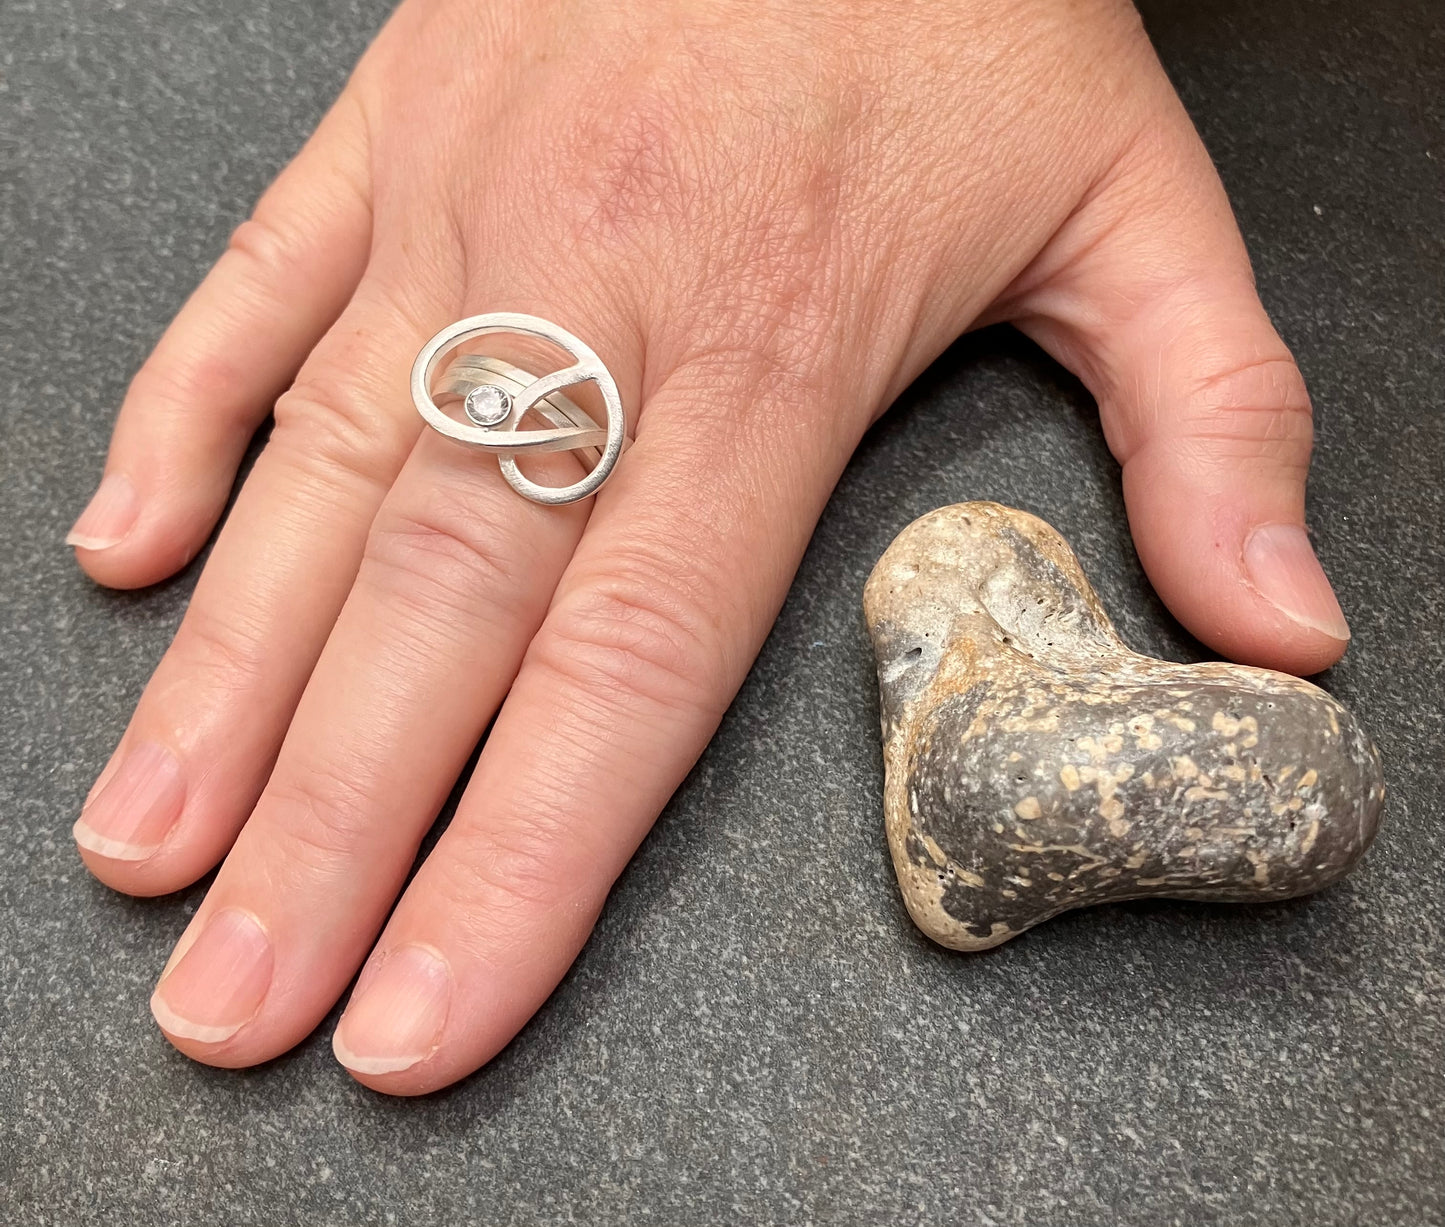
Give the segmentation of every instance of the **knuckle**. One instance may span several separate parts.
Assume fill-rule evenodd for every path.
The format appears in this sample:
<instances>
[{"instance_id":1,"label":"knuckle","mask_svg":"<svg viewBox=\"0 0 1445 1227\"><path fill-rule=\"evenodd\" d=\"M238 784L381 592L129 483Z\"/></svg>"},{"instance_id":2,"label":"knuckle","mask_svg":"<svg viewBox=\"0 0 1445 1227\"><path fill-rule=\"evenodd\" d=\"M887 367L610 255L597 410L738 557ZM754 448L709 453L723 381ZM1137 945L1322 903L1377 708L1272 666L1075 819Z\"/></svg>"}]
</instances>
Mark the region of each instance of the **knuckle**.
<instances>
[{"instance_id":1,"label":"knuckle","mask_svg":"<svg viewBox=\"0 0 1445 1227\"><path fill-rule=\"evenodd\" d=\"M267 210L259 208L254 215L241 223L231 234L224 257L238 266L252 284L263 289L274 286L281 275L294 266L304 247L293 233L270 217Z\"/></svg>"},{"instance_id":2,"label":"knuckle","mask_svg":"<svg viewBox=\"0 0 1445 1227\"><path fill-rule=\"evenodd\" d=\"M1209 449L1217 455L1271 459L1284 463L1303 463L1313 441L1312 406L1302 377L1292 358L1286 355L1252 358L1242 363L1225 366L1200 379L1187 399L1181 427L1183 436L1194 445Z\"/></svg>"},{"instance_id":3,"label":"knuckle","mask_svg":"<svg viewBox=\"0 0 1445 1227\"><path fill-rule=\"evenodd\" d=\"M459 834L441 870L446 893L471 910L495 918L549 908L557 900L563 875L557 850L562 836L548 820L513 821L503 826Z\"/></svg>"},{"instance_id":4,"label":"knuckle","mask_svg":"<svg viewBox=\"0 0 1445 1227\"><path fill-rule=\"evenodd\" d=\"M1199 411L1209 414L1257 411L1284 416L1310 416L1311 405L1302 376L1292 357L1286 354L1255 357L1239 363L1228 364L1200 379L1196 388L1194 400Z\"/></svg>"},{"instance_id":5,"label":"knuckle","mask_svg":"<svg viewBox=\"0 0 1445 1227\"><path fill-rule=\"evenodd\" d=\"M217 352L194 346L186 348L163 341L132 378L127 399L152 411L159 408L169 413L192 414L201 406L216 403L219 391L245 385L243 363L228 351Z\"/></svg>"},{"instance_id":6,"label":"knuckle","mask_svg":"<svg viewBox=\"0 0 1445 1227\"><path fill-rule=\"evenodd\" d=\"M250 623L234 608L221 611L207 603L199 601L191 605L178 631L171 650L180 666L179 672L188 688L196 688L198 676L204 679L203 688L235 692L255 691L263 684L267 654L261 629Z\"/></svg>"},{"instance_id":7,"label":"knuckle","mask_svg":"<svg viewBox=\"0 0 1445 1227\"><path fill-rule=\"evenodd\" d=\"M636 696L665 709L693 712L703 707L723 688L728 665L716 645L720 637L696 591L684 579L667 572L660 563L638 553L627 559L614 560L605 576L599 577L555 608L529 654L529 661L559 676L593 703L611 709Z\"/></svg>"},{"instance_id":8,"label":"knuckle","mask_svg":"<svg viewBox=\"0 0 1445 1227\"><path fill-rule=\"evenodd\" d=\"M311 764L302 768L292 767L283 774L279 771L267 788L261 805L275 808L276 818L269 833L274 862L284 866L287 875L311 878L349 873L367 828L369 800L366 790L343 772L327 764Z\"/></svg>"},{"instance_id":9,"label":"knuckle","mask_svg":"<svg viewBox=\"0 0 1445 1227\"><path fill-rule=\"evenodd\" d=\"M478 531L484 520L475 510L460 506L440 496L430 496L415 505L403 505L392 499L384 505L368 536L358 582L371 585L384 592L389 600L403 602L434 618L438 611L467 614L469 622L484 608L502 609L519 586L521 561L509 536Z\"/></svg>"},{"instance_id":10,"label":"knuckle","mask_svg":"<svg viewBox=\"0 0 1445 1227\"><path fill-rule=\"evenodd\" d=\"M384 444L395 432L395 425L359 389L343 380L326 380L317 375L304 373L275 403L272 444L308 476L318 475L331 481L340 476L362 479L384 490L390 486L394 467L388 460L390 449Z\"/></svg>"},{"instance_id":11,"label":"knuckle","mask_svg":"<svg viewBox=\"0 0 1445 1227\"><path fill-rule=\"evenodd\" d=\"M429 884L445 899L473 942L490 957L504 956L509 947L529 947L538 926L574 925L579 942L593 921L602 898L616 874L616 858L610 849L592 847L580 834L575 819L543 815L537 805L505 824L449 831L449 856L437 859L437 878Z\"/></svg>"}]
</instances>

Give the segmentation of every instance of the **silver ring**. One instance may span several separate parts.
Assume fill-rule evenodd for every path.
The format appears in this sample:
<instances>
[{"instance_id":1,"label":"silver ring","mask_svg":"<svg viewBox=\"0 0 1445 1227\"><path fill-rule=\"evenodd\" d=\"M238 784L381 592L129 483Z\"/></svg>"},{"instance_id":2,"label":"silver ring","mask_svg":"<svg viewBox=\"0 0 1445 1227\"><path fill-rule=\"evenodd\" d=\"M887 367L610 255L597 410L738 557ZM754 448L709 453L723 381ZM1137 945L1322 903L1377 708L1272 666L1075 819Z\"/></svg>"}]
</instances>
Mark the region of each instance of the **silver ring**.
<instances>
[{"instance_id":1,"label":"silver ring","mask_svg":"<svg viewBox=\"0 0 1445 1227\"><path fill-rule=\"evenodd\" d=\"M549 321L527 314L498 312L465 318L441 330L420 350L412 368L410 385L413 402L427 424L450 439L497 454L503 478L521 495L541 504L562 505L591 496L608 479L627 444L625 416L616 382L598 356L577 337ZM453 361L434 388L436 369L449 351L481 336L500 332L543 339L571 354L575 364L539 378L500 359L464 354ZM515 458L522 453L577 450L592 467L587 475L572 485L557 487L541 486L522 475ZM595 383L606 408L607 420L604 428L560 390L589 381ZM528 413L534 411L551 425L546 429L517 429ZM461 402L465 421L444 412L435 397Z\"/></svg>"}]
</instances>

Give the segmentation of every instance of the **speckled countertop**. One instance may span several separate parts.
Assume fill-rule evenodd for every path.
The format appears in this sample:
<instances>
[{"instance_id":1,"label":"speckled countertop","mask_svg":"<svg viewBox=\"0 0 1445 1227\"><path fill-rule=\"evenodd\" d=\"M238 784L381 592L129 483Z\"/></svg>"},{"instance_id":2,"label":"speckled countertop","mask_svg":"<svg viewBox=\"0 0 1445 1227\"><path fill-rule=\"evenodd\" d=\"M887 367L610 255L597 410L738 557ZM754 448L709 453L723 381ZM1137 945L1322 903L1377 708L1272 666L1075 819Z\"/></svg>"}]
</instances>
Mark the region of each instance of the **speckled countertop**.
<instances>
[{"instance_id":1,"label":"speckled countertop","mask_svg":"<svg viewBox=\"0 0 1445 1227\"><path fill-rule=\"evenodd\" d=\"M1437 2L1148 3L1149 26L1232 191L1268 306L1310 380L1319 416L1310 519L1356 635L1349 656L1323 680L1377 736L1391 792L1379 841L1354 877L1315 899L1250 909L1168 903L1113 906L1062 917L983 957L936 949L907 922L886 852L872 662L858 599L869 568L898 529L928 508L986 497L1032 510L1064 531L1131 645L1179 660L1200 655L1148 591L1131 550L1116 478L1087 396L1055 366L1007 331L967 338L927 373L865 443L828 510L777 628L717 739L624 876L575 970L521 1037L479 1077L421 1102L389 1101L358 1088L334 1062L323 1030L285 1058L243 1075L194 1066L164 1044L145 1009L151 983L200 893L140 902L113 895L82 872L67 830L179 618L198 571L133 596L96 590L59 542L93 482L125 381L258 191L300 141L386 9L380 1L8 0L0 9L0 702L0 1219L8 1223L622 1223L1421 1224L1445 1222L1445 893L1441 869L1445 568L1445 17Z\"/></svg>"}]
</instances>

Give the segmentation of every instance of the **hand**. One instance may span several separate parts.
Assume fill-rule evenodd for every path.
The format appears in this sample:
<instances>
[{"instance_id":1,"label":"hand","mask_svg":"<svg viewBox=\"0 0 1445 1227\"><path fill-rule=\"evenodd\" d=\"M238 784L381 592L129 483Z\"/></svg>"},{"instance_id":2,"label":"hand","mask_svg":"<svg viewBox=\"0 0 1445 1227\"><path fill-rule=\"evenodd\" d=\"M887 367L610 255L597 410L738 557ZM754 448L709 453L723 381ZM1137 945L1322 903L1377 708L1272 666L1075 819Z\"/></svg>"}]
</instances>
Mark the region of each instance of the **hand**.
<instances>
[{"instance_id":1,"label":"hand","mask_svg":"<svg viewBox=\"0 0 1445 1227\"><path fill-rule=\"evenodd\" d=\"M1311 673L1337 659L1349 634L1302 527L1311 412L1300 375L1257 300L1246 255L1216 175L1130 8L1117 0L564 3L559 0L405 0L314 137L275 183L136 377L119 416L102 486L70 537L86 570L103 584L134 588L173 573L198 551L223 508L246 442L274 405L275 428L211 554L187 614L75 829L85 862L104 882L137 895L173 891L226 861L160 980L152 1008L172 1043L200 1061L238 1067L276 1056L312 1031L366 961L334 1041L338 1057L369 1087L419 1094L467 1075L498 1051L547 997L583 944L613 881L716 727L766 634L833 484L868 424L957 334L980 321L1013 320L1089 384L1120 463L1138 553L1166 603L1197 637L1235 659ZM636 442L594 504L548 510L514 495L491 461L423 429L406 391L411 359L432 332L462 315L498 309L555 319L600 352L635 418ZM453 822L386 921L424 835L492 715L497 719ZM532 471L565 482L569 457Z\"/></svg>"}]
</instances>

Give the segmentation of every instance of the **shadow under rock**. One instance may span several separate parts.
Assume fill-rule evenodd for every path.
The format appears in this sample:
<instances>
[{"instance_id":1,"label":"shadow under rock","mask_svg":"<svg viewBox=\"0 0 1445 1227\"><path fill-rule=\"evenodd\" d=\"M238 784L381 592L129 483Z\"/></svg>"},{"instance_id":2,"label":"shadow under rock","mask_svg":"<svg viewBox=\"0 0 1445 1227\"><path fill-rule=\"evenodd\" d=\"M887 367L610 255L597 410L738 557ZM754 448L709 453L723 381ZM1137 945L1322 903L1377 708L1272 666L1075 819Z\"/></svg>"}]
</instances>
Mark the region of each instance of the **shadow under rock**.
<instances>
[{"instance_id":1,"label":"shadow under rock","mask_svg":"<svg viewBox=\"0 0 1445 1227\"><path fill-rule=\"evenodd\" d=\"M1211 1009L1227 1001L1234 1009L1268 1011L1270 1000L1309 979L1320 943L1319 928L1337 913L1318 894L1294 899L1256 904L1211 903L1159 898L1086 907L1061 914L995 948L980 952L958 952L935 944L913 925L900 901L895 899L896 922L912 931L906 944L910 957L933 969L930 990L971 1003L984 993L994 1008L1017 1012L1016 1022L1033 1019L1039 995L1067 1015L1083 1011L1091 1017L1128 1017L1166 1001L1171 1010ZM1349 935L1332 926L1328 957L1347 961L1353 956ZM1343 883L1325 894L1350 889Z\"/></svg>"}]
</instances>

